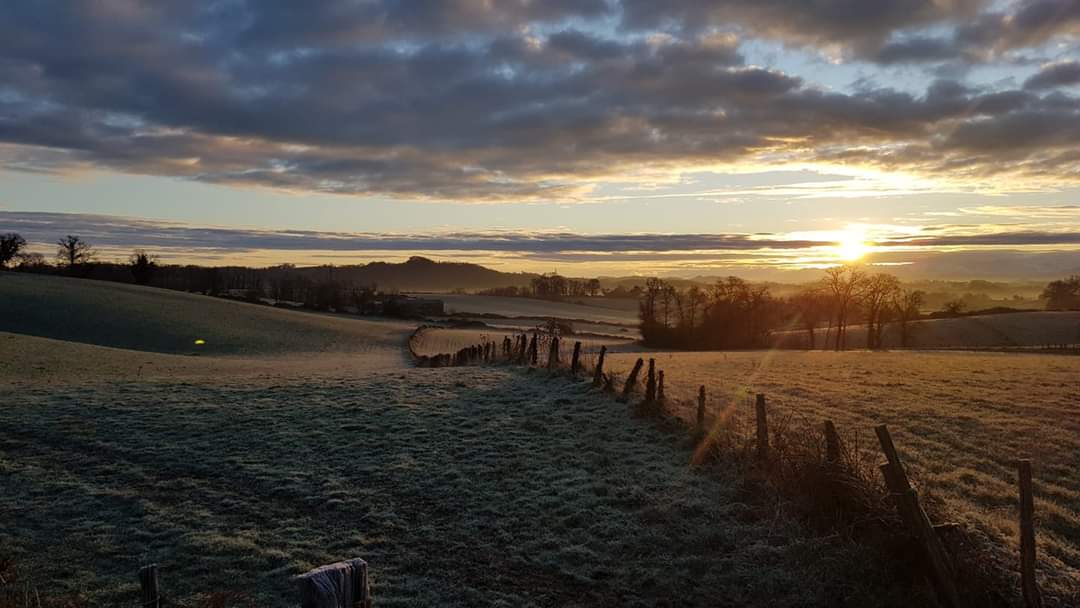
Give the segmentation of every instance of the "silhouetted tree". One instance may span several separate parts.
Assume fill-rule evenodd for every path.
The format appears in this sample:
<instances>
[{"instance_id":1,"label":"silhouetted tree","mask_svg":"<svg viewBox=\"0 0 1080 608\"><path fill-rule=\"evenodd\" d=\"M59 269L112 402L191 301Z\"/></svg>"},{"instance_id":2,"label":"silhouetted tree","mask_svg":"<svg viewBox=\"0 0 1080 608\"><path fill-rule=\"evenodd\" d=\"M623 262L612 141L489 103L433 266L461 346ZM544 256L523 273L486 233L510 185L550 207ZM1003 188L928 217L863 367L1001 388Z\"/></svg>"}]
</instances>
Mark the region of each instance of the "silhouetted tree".
<instances>
[{"instance_id":1,"label":"silhouetted tree","mask_svg":"<svg viewBox=\"0 0 1080 608\"><path fill-rule=\"evenodd\" d=\"M10 232L5 234L0 234L0 268L8 268L8 262L16 258L26 245L26 239L23 239L22 235L15 232Z\"/></svg>"},{"instance_id":2,"label":"silhouetted tree","mask_svg":"<svg viewBox=\"0 0 1080 608\"><path fill-rule=\"evenodd\" d=\"M6 268L8 263L15 259L26 245L25 239L17 233L9 233L0 235L0 269Z\"/></svg>"},{"instance_id":3,"label":"silhouetted tree","mask_svg":"<svg viewBox=\"0 0 1080 608\"><path fill-rule=\"evenodd\" d=\"M879 273L867 277L860 295L864 310L866 314L867 338L867 349L882 349L882 335L884 326L890 311L890 305L900 290L899 280L895 276L883 273Z\"/></svg>"},{"instance_id":4,"label":"silhouetted tree","mask_svg":"<svg viewBox=\"0 0 1080 608\"><path fill-rule=\"evenodd\" d=\"M143 250L136 250L131 255L129 259L129 265L135 282L140 285L148 285L152 279L154 274L158 267L156 256L152 256Z\"/></svg>"},{"instance_id":5,"label":"silhouetted tree","mask_svg":"<svg viewBox=\"0 0 1080 608\"><path fill-rule=\"evenodd\" d=\"M44 255L40 253L35 252L33 253L21 253L17 256L18 262L18 269L26 271L44 271L49 265Z\"/></svg>"},{"instance_id":6,"label":"silhouetted tree","mask_svg":"<svg viewBox=\"0 0 1080 608\"><path fill-rule=\"evenodd\" d=\"M826 270L826 276L824 280L824 287L831 296L834 313L836 331L835 340L835 350L839 351L846 348L846 329L851 311L854 306L865 281L865 274L855 266L837 266Z\"/></svg>"},{"instance_id":7,"label":"silhouetted tree","mask_svg":"<svg viewBox=\"0 0 1080 608\"><path fill-rule=\"evenodd\" d=\"M966 308L966 306L963 300L954 299L945 303L943 310L946 315L952 317L960 316Z\"/></svg>"},{"instance_id":8,"label":"silhouetted tree","mask_svg":"<svg viewBox=\"0 0 1080 608\"><path fill-rule=\"evenodd\" d=\"M1043 290L1040 297L1046 300L1046 310L1063 310L1080 309L1080 275L1073 275L1066 279L1053 281Z\"/></svg>"},{"instance_id":9,"label":"silhouetted tree","mask_svg":"<svg viewBox=\"0 0 1080 608\"><path fill-rule=\"evenodd\" d=\"M61 265L71 274L88 274L90 265L94 258L95 253L91 245L77 236L68 235L58 241L57 258Z\"/></svg>"},{"instance_id":10,"label":"silhouetted tree","mask_svg":"<svg viewBox=\"0 0 1080 608\"><path fill-rule=\"evenodd\" d=\"M920 310L925 301L925 295L923 291L917 290L901 289L894 294L892 306L895 312L895 318L900 330L900 338L901 346L906 347L910 346L911 322L920 317Z\"/></svg>"},{"instance_id":11,"label":"silhouetted tree","mask_svg":"<svg viewBox=\"0 0 1080 608\"><path fill-rule=\"evenodd\" d=\"M811 287L801 291L790 298L789 303L795 316L797 325L807 332L808 342L808 347L813 350L816 346L816 336L815 331L818 326L829 317L829 297L820 287Z\"/></svg>"},{"instance_id":12,"label":"silhouetted tree","mask_svg":"<svg viewBox=\"0 0 1080 608\"><path fill-rule=\"evenodd\" d=\"M696 287L682 293L660 279L648 279L639 304L640 327L644 343L650 345L689 348L753 348L766 346L771 333L776 328L779 318L780 307L766 287L751 285L735 276L717 282L706 294ZM676 322L671 325L673 315Z\"/></svg>"}]
</instances>

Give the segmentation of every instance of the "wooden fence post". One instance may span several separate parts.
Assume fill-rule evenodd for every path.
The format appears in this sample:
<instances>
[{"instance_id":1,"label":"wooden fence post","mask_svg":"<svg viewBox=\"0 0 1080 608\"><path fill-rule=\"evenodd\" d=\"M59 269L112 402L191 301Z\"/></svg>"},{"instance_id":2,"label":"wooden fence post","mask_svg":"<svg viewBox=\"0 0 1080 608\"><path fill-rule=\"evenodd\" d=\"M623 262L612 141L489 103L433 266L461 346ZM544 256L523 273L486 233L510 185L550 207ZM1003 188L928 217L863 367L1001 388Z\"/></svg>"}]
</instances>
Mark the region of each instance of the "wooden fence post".
<instances>
[{"instance_id":1,"label":"wooden fence post","mask_svg":"<svg viewBox=\"0 0 1080 608\"><path fill-rule=\"evenodd\" d=\"M656 390L657 386L656 381L655 359L650 357L646 383L646 392L645 401L648 403L653 403L656 399Z\"/></svg>"},{"instance_id":2,"label":"wooden fence post","mask_svg":"<svg viewBox=\"0 0 1080 608\"><path fill-rule=\"evenodd\" d=\"M704 385L699 386L697 416L697 426L700 430L704 430L705 409L706 401L706 390Z\"/></svg>"},{"instance_id":3,"label":"wooden fence post","mask_svg":"<svg viewBox=\"0 0 1080 608\"><path fill-rule=\"evenodd\" d=\"M600 387L603 380L603 372L604 360L606 353L606 346L601 346L601 348L597 363L594 371L593 386Z\"/></svg>"},{"instance_id":4,"label":"wooden fence post","mask_svg":"<svg viewBox=\"0 0 1080 608\"><path fill-rule=\"evenodd\" d=\"M638 358L632 370L625 383L623 392L620 400L624 402L628 400L631 393L635 385L636 385L639 373L644 364L643 358Z\"/></svg>"},{"instance_id":5,"label":"wooden fence post","mask_svg":"<svg viewBox=\"0 0 1080 608\"><path fill-rule=\"evenodd\" d=\"M958 591L955 585L955 572L951 557L947 552L931 522L919 502L917 493L911 485L886 425L879 425L875 429L879 442L888 461L880 467L890 491L894 495L900 516L923 551L930 570L931 579L942 603L955 608L961 605Z\"/></svg>"},{"instance_id":6,"label":"wooden fence post","mask_svg":"<svg viewBox=\"0 0 1080 608\"><path fill-rule=\"evenodd\" d=\"M547 363L547 368L550 370L554 370L559 362L559 338L556 336L552 336Z\"/></svg>"},{"instance_id":7,"label":"wooden fence post","mask_svg":"<svg viewBox=\"0 0 1080 608\"><path fill-rule=\"evenodd\" d=\"M1026 608L1042 608L1041 596L1037 583L1035 574L1036 564L1036 549L1035 532L1033 515L1034 511L1031 460L1022 458L1018 463L1020 506L1021 573L1022 591Z\"/></svg>"},{"instance_id":8,"label":"wooden fence post","mask_svg":"<svg viewBox=\"0 0 1080 608\"><path fill-rule=\"evenodd\" d=\"M571 368L571 374L576 376L579 368L579 361L581 346L581 341L575 341L574 346L572 357Z\"/></svg>"},{"instance_id":9,"label":"wooden fence post","mask_svg":"<svg viewBox=\"0 0 1080 608\"><path fill-rule=\"evenodd\" d=\"M826 420L824 423L824 433L826 444L826 461L830 464L834 465L839 464L841 457L841 446L839 436L832 420Z\"/></svg>"},{"instance_id":10,"label":"wooden fence post","mask_svg":"<svg viewBox=\"0 0 1080 608\"><path fill-rule=\"evenodd\" d=\"M659 370L658 373L657 396L657 400L661 402L665 400L665 375L663 370Z\"/></svg>"},{"instance_id":11,"label":"wooden fence post","mask_svg":"<svg viewBox=\"0 0 1080 608\"><path fill-rule=\"evenodd\" d=\"M322 566L294 578L300 598L300 608L337 608L341 606L360 608L371 608L373 601L371 593L367 561L358 558Z\"/></svg>"},{"instance_id":12,"label":"wooden fence post","mask_svg":"<svg viewBox=\"0 0 1080 608\"><path fill-rule=\"evenodd\" d=\"M161 604L160 601L158 567L157 564L150 564L143 567L138 571L138 575L141 591L141 600L140 605L144 608L160 608Z\"/></svg>"},{"instance_id":13,"label":"wooden fence post","mask_svg":"<svg viewBox=\"0 0 1080 608\"><path fill-rule=\"evenodd\" d=\"M757 441L757 455L760 460L767 460L769 451L769 446L767 416L765 395L760 393L756 395L756 401L755 405L756 413Z\"/></svg>"},{"instance_id":14,"label":"wooden fence post","mask_svg":"<svg viewBox=\"0 0 1080 608\"><path fill-rule=\"evenodd\" d=\"M531 365L537 365L538 361L538 350L537 335L538 334L534 333L529 344L529 360Z\"/></svg>"}]
</instances>

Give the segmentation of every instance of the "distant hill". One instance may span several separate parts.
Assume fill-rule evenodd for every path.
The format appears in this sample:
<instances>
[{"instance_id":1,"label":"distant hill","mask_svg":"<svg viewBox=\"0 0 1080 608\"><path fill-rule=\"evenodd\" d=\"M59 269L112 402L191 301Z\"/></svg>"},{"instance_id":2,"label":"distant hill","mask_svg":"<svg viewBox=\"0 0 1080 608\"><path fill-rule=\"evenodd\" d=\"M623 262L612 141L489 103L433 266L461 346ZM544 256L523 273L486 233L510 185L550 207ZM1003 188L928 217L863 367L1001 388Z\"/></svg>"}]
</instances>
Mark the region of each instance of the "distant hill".
<instances>
[{"instance_id":1,"label":"distant hill","mask_svg":"<svg viewBox=\"0 0 1080 608\"><path fill-rule=\"evenodd\" d=\"M458 289L473 290L528 285L533 278L540 275L529 273L506 273L470 263L450 262L438 262L423 257L415 256L402 263L376 262L355 266L337 266L328 271L327 267L306 268L298 270L315 278L325 278L328 272L332 272L334 280L363 284L376 284L380 290L396 289L400 291L439 291L446 292Z\"/></svg>"}]
</instances>

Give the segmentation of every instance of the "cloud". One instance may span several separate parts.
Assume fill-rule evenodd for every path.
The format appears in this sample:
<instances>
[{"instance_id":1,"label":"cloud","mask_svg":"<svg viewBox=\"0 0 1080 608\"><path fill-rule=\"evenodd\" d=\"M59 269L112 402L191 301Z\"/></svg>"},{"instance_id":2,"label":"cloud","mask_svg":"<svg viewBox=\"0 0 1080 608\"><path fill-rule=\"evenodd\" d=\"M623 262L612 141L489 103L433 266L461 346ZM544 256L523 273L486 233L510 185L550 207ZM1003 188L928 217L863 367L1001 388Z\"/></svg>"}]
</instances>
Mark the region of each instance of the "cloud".
<instances>
[{"instance_id":1,"label":"cloud","mask_svg":"<svg viewBox=\"0 0 1080 608\"><path fill-rule=\"evenodd\" d=\"M1043 66L1039 72L1025 81L1024 88L1038 90L1080 84L1080 61L1064 61Z\"/></svg>"},{"instance_id":2,"label":"cloud","mask_svg":"<svg viewBox=\"0 0 1080 608\"><path fill-rule=\"evenodd\" d=\"M626 254L632 252L672 253L745 252L774 255L836 245L836 241L826 234L800 236L769 233L716 233L682 234L646 233L594 234L553 231L450 231L439 233L393 233L296 230L270 230L203 226L137 218L67 213L0 211L0 223L8 230L20 233L29 241L48 245L64 234L77 234L97 245L109 247L230 250L325 251L477 251L587 255ZM904 245L919 247L1069 245L1080 244L1080 232L1029 229L1017 230L1007 227L973 227L945 225L924 227L919 234L881 237L876 244L885 247Z\"/></svg>"},{"instance_id":3,"label":"cloud","mask_svg":"<svg viewBox=\"0 0 1080 608\"><path fill-rule=\"evenodd\" d=\"M920 94L880 87L848 92L824 88L806 76L746 63L742 43L760 35L813 46L837 44L868 57L909 29L975 18L981 29L964 30L964 45L994 46L993 21L1011 45L1071 31L1072 2L1029 3L1000 19L986 17L984 2L915 0L802 2L778 0L663 3L618 1L504 2L324 2L298 9L288 2L174 2L143 4L113 1L61 4L15 1L0 22L0 168L54 172L96 168L243 186L454 201L583 200L599 182L745 163L785 166L826 163L912 172L981 185L992 179L1003 185L1080 181L1074 124L1080 124L1080 100L1060 92L979 89L942 79ZM893 49L892 62L920 53L944 57L944 49L925 36L906 37L906 49Z\"/></svg>"}]
</instances>

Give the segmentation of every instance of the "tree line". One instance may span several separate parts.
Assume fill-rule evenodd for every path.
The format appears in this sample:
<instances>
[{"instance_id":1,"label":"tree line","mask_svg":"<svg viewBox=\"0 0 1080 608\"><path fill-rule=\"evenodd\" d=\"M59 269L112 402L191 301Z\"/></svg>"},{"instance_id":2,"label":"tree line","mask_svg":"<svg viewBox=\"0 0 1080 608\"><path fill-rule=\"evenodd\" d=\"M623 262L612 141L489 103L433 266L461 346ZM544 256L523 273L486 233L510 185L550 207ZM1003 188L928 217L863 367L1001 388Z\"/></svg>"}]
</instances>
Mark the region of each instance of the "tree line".
<instances>
[{"instance_id":1,"label":"tree line","mask_svg":"<svg viewBox=\"0 0 1080 608\"><path fill-rule=\"evenodd\" d=\"M639 305L640 327L644 342L651 346L696 349L722 349L765 348L774 345L778 332L804 331L808 348L826 347L841 350L849 347L848 331L849 325L861 323L865 329L865 348L882 349L884 328L890 324L898 326L902 346L908 346L911 340L911 322L920 318L924 292L904 288L897 277L886 273L872 273L856 266L839 266L826 270L823 279L786 298L774 296L766 285L755 285L736 277L729 277L704 288L695 286L680 290L659 279L649 279Z\"/></svg>"},{"instance_id":2,"label":"tree line","mask_svg":"<svg viewBox=\"0 0 1080 608\"><path fill-rule=\"evenodd\" d=\"M103 261L90 243L78 236L68 235L58 240L54 265L43 254L26 252L26 240L16 233L0 234L0 268L42 274L54 274L159 287L173 290L236 298L254 302L271 301L320 310L342 310L350 306L363 313L380 295L375 285L364 285L338 279L332 267L300 268L287 264L265 268L252 268L236 266L208 267L193 265L163 265L157 256L140 249L133 251L125 262Z\"/></svg>"},{"instance_id":3,"label":"tree line","mask_svg":"<svg viewBox=\"0 0 1080 608\"><path fill-rule=\"evenodd\" d=\"M560 299L566 297L594 297L602 294L600 279L576 279L565 277L556 273L551 273L532 278L528 286L510 286L493 288L480 291L480 295L487 295L509 297L532 297L546 299Z\"/></svg>"}]
</instances>

